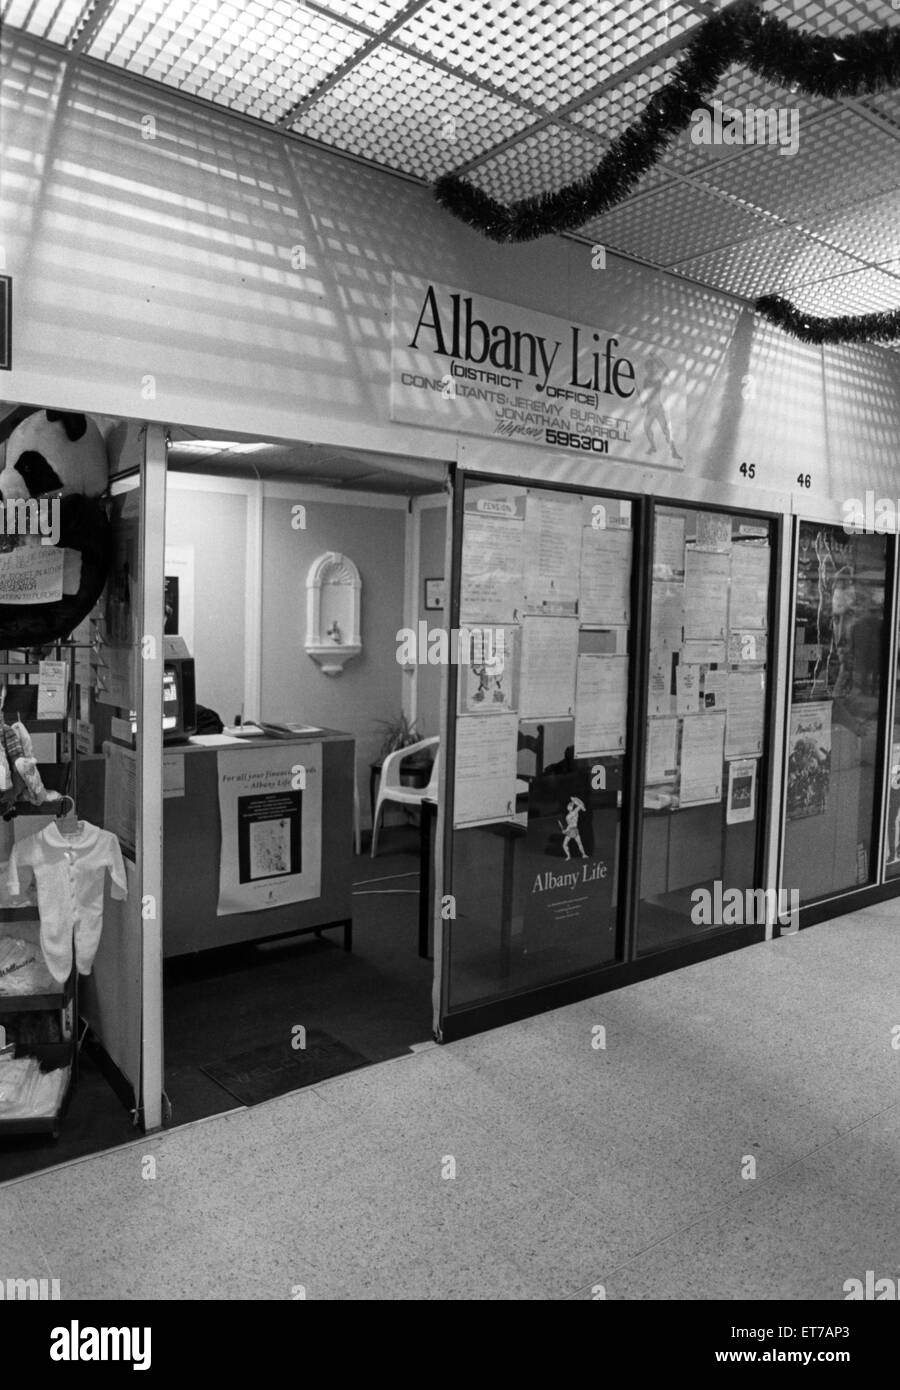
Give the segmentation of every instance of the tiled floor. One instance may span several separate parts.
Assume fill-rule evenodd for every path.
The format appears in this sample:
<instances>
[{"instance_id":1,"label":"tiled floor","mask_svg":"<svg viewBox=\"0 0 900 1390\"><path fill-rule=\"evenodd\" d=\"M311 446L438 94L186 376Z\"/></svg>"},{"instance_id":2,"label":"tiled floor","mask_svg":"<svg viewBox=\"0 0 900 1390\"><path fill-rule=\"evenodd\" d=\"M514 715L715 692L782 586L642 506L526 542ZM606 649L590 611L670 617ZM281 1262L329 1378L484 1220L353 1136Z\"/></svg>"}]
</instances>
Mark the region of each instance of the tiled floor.
<instances>
[{"instance_id":1,"label":"tiled floor","mask_svg":"<svg viewBox=\"0 0 900 1390\"><path fill-rule=\"evenodd\" d=\"M894 902L492 1032L355 1072L247 1111L235 1111L0 1188L0 1276L58 1277L63 1298L292 1298L302 1284L309 1299L593 1299L651 1299L843 1299L843 1282L868 1270L900 1278L900 1051L892 1047L892 1029L900 1024L900 910ZM606 1027L606 1048L591 1045L597 1023Z\"/></svg>"}]
</instances>

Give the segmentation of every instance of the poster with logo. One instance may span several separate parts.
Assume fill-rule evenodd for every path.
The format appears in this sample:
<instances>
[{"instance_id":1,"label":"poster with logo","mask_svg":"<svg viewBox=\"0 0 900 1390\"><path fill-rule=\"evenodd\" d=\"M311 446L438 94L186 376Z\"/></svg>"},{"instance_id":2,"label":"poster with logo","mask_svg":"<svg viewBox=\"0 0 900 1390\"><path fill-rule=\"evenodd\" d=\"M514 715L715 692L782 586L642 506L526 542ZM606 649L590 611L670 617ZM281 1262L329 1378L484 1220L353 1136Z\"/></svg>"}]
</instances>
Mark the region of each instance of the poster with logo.
<instances>
[{"instance_id":1,"label":"poster with logo","mask_svg":"<svg viewBox=\"0 0 900 1390\"><path fill-rule=\"evenodd\" d=\"M392 309L391 418L396 421L572 451L595 458L609 457L674 469L684 468L686 390L684 372L674 354L629 338L620 325L585 325L511 305L473 292L394 272Z\"/></svg>"},{"instance_id":2,"label":"poster with logo","mask_svg":"<svg viewBox=\"0 0 900 1390\"><path fill-rule=\"evenodd\" d=\"M831 706L828 700L794 704L790 712L786 810L788 820L800 819L824 814L830 782L832 731Z\"/></svg>"},{"instance_id":3,"label":"poster with logo","mask_svg":"<svg viewBox=\"0 0 900 1390\"><path fill-rule=\"evenodd\" d=\"M321 896L322 744L314 742L283 746L221 750L217 757L221 841L217 916L254 911Z\"/></svg>"},{"instance_id":4,"label":"poster with logo","mask_svg":"<svg viewBox=\"0 0 900 1390\"><path fill-rule=\"evenodd\" d=\"M530 782L527 830L524 842L516 846L524 887L524 921L526 950L560 946L568 935L584 932L599 935L614 927L613 899L615 870L616 816L615 806L603 806L591 788L590 769L570 764L571 770L538 777Z\"/></svg>"},{"instance_id":5,"label":"poster with logo","mask_svg":"<svg viewBox=\"0 0 900 1390\"><path fill-rule=\"evenodd\" d=\"M463 650L466 658L465 665L460 661L458 679L458 710L460 714L473 713L508 713L517 709L517 651L519 628L511 625L486 627L473 627L466 629L467 641Z\"/></svg>"}]
</instances>

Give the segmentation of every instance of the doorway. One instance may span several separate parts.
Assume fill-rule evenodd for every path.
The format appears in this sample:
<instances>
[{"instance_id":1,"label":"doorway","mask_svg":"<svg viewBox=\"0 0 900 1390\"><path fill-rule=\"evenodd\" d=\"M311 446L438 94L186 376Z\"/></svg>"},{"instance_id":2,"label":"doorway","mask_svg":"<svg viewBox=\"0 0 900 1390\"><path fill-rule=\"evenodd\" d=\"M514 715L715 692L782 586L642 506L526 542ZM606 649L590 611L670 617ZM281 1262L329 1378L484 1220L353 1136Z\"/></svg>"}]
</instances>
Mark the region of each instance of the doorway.
<instances>
[{"instance_id":1,"label":"doorway","mask_svg":"<svg viewBox=\"0 0 900 1390\"><path fill-rule=\"evenodd\" d=\"M448 529L445 465L309 445L250 439L218 439L175 429L169 447L166 519L166 628L193 680L195 711L164 753L164 995L165 1091L173 1124L264 1101L359 1067L406 1054L431 1042L433 957L421 909L431 851L433 772L440 728L444 670L409 660L405 637L430 621L439 623Z\"/></svg>"}]
</instances>

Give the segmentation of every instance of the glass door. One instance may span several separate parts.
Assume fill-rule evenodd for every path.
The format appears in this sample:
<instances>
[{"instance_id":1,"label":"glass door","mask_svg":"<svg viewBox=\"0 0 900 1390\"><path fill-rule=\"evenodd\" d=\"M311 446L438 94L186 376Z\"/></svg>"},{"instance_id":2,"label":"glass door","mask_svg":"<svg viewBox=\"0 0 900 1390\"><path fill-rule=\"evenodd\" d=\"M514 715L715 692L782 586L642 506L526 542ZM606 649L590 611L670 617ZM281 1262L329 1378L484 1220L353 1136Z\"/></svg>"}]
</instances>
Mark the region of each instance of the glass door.
<instances>
[{"instance_id":1,"label":"glass door","mask_svg":"<svg viewBox=\"0 0 900 1390\"><path fill-rule=\"evenodd\" d=\"M447 813L452 827L446 841L443 909L442 1016L571 978L622 958L620 916L631 677L633 505L624 498L468 478L457 499L457 591L453 594Z\"/></svg>"},{"instance_id":2,"label":"glass door","mask_svg":"<svg viewBox=\"0 0 900 1390\"><path fill-rule=\"evenodd\" d=\"M787 753L783 884L798 891L802 904L823 899L875 881L879 798L880 730L884 708L884 668L887 567L887 544L885 535L849 534L841 527L800 520L797 533L793 659ZM892 792L892 804L896 821L896 793Z\"/></svg>"},{"instance_id":3,"label":"glass door","mask_svg":"<svg viewBox=\"0 0 900 1390\"><path fill-rule=\"evenodd\" d=\"M765 902L755 895L760 885L761 835L769 714L768 683L775 524L766 518L701 508L658 504L653 511L649 627L637 954L645 955L726 930L765 923Z\"/></svg>"}]
</instances>

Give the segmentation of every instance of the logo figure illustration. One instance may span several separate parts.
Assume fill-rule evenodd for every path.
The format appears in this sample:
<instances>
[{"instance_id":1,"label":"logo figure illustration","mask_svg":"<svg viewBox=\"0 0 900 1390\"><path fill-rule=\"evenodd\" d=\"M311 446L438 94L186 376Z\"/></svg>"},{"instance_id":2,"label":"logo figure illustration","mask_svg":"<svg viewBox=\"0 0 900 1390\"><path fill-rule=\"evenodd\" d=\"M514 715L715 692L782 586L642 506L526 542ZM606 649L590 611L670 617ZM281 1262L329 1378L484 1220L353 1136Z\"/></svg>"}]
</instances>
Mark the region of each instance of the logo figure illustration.
<instances>
[{"instance_id":1,"label":"logo figure illustration","mask_svg":"<svg viewBox=\"0 0 900 1390\"><path fill-rule=\"evenodd\" d=\"M560 821L556 822L564 832L563 839L563 850L566 860L570 860L572 856L570 852L570 842L574 842L582 858L588 857L583 845L578 827L579 817L586 809L584 802L578 797L573 796L567 803L565 825Z\"/></svg>"},{"instance_id":2,"label":"logo figure illustration","mask_svg":"<svg viewBox=\"0 0 900 1390\"><path fill-rule=\"evenodd\" d=\"M681 461L681 456L676 447L663 398L663 386L668 370L666 363L659 353L652 352L647 359L643 383L642 401L644 408L644 430L648 443L649 452L656 453L656 445L653 432L654 423L658 427L669 449L673 461Z\"/></svg>"}]
</instances>

